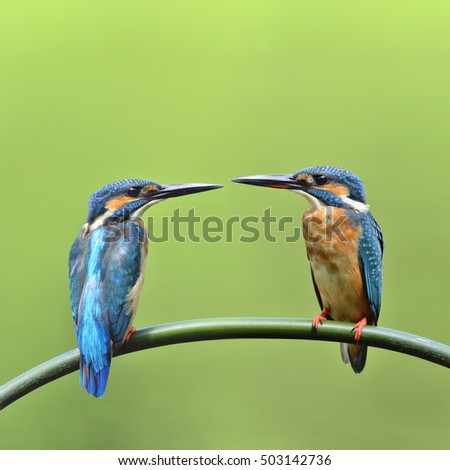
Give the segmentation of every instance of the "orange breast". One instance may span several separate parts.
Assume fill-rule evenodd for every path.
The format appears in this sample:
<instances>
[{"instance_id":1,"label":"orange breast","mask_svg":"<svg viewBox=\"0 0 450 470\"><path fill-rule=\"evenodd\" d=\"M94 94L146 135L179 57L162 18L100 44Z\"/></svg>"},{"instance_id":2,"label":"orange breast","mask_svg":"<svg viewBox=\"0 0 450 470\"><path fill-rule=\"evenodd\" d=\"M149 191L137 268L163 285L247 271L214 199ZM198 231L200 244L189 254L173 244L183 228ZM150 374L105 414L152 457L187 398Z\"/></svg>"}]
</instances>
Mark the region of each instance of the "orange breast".
<instances>
[{"instance_id":1,"label":"orange breast","mask_svg":"<svg viewBox=\"0 0 450 470\"><path fill-rule=\"evenodd\" d=\"M344 209L327 206L320 209L310 209L303 215L303 234L314 278L318 288L324 307L329 309L332 317L338 321L345 321L356 322L368 316L370 324L372 316L359 265L358 248L358 241L362 231L347 215Z\"/></svg>"}]
</instances>

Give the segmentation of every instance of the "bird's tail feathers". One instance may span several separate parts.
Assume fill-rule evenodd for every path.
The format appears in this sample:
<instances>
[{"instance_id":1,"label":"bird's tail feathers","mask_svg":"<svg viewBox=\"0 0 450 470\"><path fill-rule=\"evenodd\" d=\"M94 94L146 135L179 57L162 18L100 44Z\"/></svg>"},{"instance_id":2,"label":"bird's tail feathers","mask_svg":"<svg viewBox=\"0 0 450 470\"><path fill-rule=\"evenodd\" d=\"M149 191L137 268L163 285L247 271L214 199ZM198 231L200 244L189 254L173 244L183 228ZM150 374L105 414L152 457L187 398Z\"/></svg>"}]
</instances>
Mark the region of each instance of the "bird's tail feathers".
<instances>
[{"instance_id":1,"label":"bird's tail feathers","mask_svg":"<svg viewBox=\"0 0 450 470\"><path fill-rule=\"evenodd\" d=\"M80 351L80 386L85 389L90 394L99 397L104 396L110 368L112 354L110 337L107 328L100 325L93 326L88 324L79 329L77 337Z\"/></svg>"},{"instance_id":2,"label":"bird's tail feathers","mask_svg":"<svg viewBox=\"0 0 450 470\"><path fill-rule=\"evenodd\" d=\"M80 386L85 389L88 393L93 395L99 398L103 396L105 392L110 368L110 364L98 370L94 366L92 362L88 364L82 355L80 358Z\"/></svg>"},{"instance_id":3,"label":"bird's tail feathers","mask_svg":"<svg viewBox=\"0 0 450 470\"><path fill-rule=\"evenodd\" d=\"M350 363L352 368L355 373L361 373L363 370L366 362L367 354L367 346L342 343L341 342L340 347L341 355L342 359L345 364Z\"/></svg>"}]
</instances>

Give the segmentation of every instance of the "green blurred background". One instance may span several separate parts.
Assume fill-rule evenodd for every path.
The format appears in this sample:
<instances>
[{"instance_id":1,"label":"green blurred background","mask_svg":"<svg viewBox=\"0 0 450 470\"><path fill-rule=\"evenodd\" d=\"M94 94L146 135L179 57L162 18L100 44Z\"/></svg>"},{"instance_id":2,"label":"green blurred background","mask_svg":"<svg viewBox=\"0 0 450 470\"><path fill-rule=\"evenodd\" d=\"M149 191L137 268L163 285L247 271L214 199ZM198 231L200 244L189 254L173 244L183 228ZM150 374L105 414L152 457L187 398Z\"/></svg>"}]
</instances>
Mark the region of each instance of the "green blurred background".
<instances>
[{"instance_id":1,"label":"green blurred background","mask_svg":"<svg viewBox=\"0 0 450 470\"><path fill-rule=\"evenodd\" d=\"M3 0L0 5L0 148L2 165L1 302L0 384L45 360L76 347L70 314L67 269L68 250L86 216L87 199L94 190L111 181L128 177L151 178L161 182L213 182L225 184L226 189L166 202L150 209L156 223L179 207L183 213L193 206L200 216L260 215L269 206L275 215L301 216L307 202L288 193L229 184L229 178L256 173L289 172L315 164L335 164L352 170L364 180L373 213L383 229L386 238L385 287L380 324L450 343L450 319L446 294L449 288L449 214L450 5L448 1L378 1L222 0L33 1ZM445 368L400 354L371 348L365 372L359 377L341 363L337 344L273 340L232 340L170 346L114 359L106 397L96 401L78 388L78 374L71 374L28 395L0 413L0 446L4 449L61 449L368 448L449 448L450 374ZM313 316L319 312L302 241L296 244L260 242L254 243L168 243L151 245L146 282L135 326L214 316Z\"/></svg>"}]
</instances>

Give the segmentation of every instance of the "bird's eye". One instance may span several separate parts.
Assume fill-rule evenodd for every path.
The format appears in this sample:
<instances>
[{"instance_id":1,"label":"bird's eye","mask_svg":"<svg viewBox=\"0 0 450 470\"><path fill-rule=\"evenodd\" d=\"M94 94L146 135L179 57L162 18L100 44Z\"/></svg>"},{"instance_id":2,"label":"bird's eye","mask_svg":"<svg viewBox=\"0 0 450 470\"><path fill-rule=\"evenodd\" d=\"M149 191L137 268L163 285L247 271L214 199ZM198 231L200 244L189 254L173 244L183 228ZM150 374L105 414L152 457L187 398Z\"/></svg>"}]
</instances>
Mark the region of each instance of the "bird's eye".
<instances>
[{"instance_id":1,"label":"bird's eye","mask_svg":"<svg viewBox=\"0 0 450 470\"><path fill-rule=\"evenodd\" d=\"M319 175L315 176L315 181L317 185L323 185L327 183L328 182L328 178L326 176L322 175Z\"/></svg>"},{"instance_id":2,"label":"bird's eye","mask_svg":"<svg viewBox=\"0 0 450 470\"><path fill-rule=\"evenodd\" d=\"M127 195L131 197L137 197L140 193L140 189L135 187L132 187L127 190Z\"/></svg>"}]
</instances>

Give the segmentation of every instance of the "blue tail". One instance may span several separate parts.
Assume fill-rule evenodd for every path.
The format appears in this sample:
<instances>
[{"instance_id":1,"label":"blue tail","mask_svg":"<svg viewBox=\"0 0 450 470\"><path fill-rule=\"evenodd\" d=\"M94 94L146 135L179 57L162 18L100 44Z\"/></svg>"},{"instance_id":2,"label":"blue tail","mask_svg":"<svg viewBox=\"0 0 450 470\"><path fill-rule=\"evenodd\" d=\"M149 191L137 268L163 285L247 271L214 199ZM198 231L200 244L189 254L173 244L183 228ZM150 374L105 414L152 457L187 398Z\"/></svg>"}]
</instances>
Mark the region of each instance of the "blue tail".
<instances>
[{"instance_id":1,"label":"blue tail","mask_svg":"<svg viewBox=\"0 0 450 470\"><path fill-rule=\"evenodd\" d=\"M99 398L103 396L105 392L110 369L110 365L107 366L97 371L92 363L87 364L82 356L80 358L80 386L85 389L88 393L93 395Z\"/></svg>"},{"instance_id":2,"label":"blue tail","mask_svg":"<svg viewBox=\"0 0 450 470\"><path fill-rule=\"evenodd\" d=\"M99 397L104 396L109 373L112 353L111 348L111 342L108 330L106 326L102 324L95 324L89 316L84 316L79 327L77 336L80 352L80 386L85 389L90 394Z\"/></svg>"}]
</instances>

